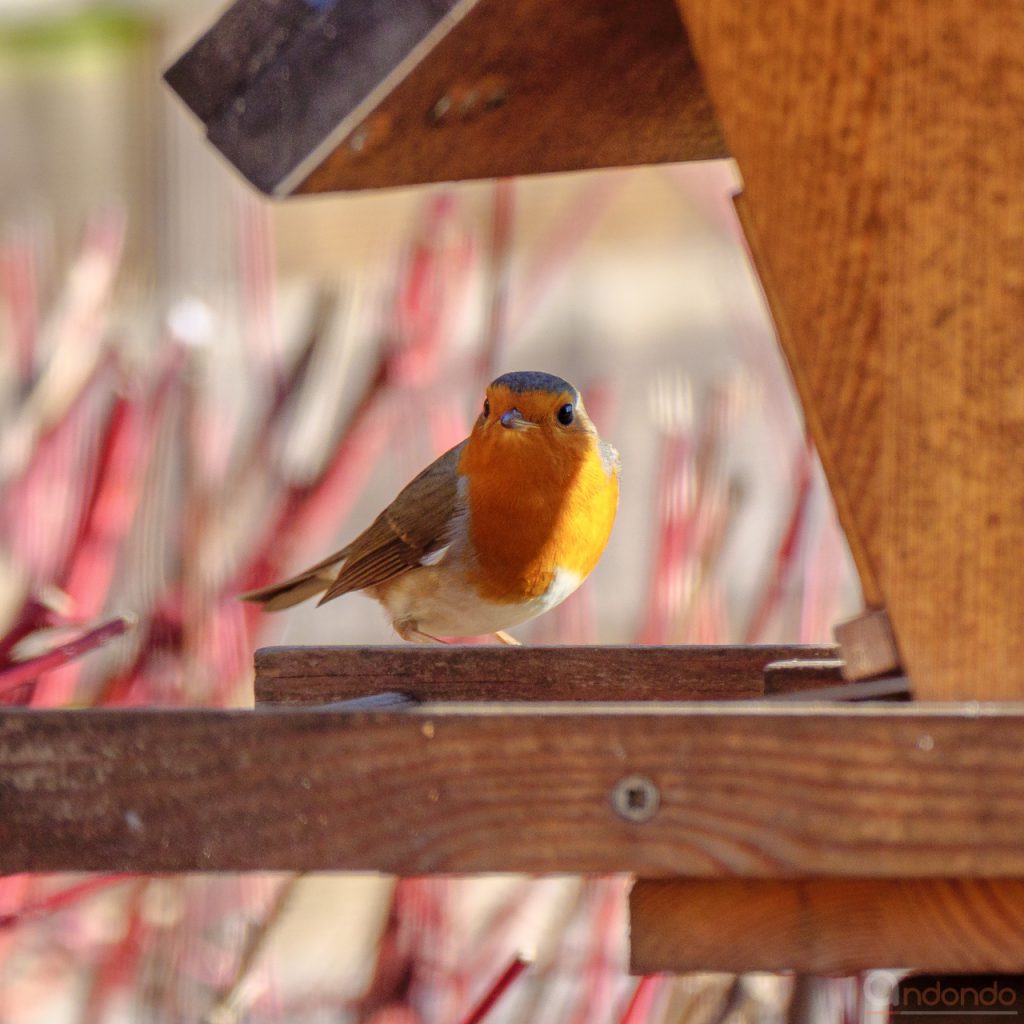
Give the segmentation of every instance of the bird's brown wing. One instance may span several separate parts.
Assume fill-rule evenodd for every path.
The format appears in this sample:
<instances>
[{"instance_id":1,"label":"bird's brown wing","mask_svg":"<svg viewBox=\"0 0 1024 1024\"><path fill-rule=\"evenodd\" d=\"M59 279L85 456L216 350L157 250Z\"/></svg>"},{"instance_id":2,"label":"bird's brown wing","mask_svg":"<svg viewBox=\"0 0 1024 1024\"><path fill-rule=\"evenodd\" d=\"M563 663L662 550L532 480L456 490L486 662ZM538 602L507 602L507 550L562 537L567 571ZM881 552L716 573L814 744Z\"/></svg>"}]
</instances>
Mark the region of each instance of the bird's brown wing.
<instances>
[{"instance_id":1,"label":"bird's brown wing","mask_svg":"<svg viewBox=\"0 0 1024 1024\"><path fill-rule=\"evenodd\" d=\"M452 538L453 522L460 516L457 466L465 441L436 460L409 483L371 525L344 550L345 560L337 577L321 598L321 603L348 592L380 584L420 565L447 545Z\"/></svg>"},{"instance_id":2,"label":"bird's brown wing","mask_svg":"<svg viewBox=\"0 0 1024 1024\"><path fill-rule=\"evenodd\" d=\"M441 456L411 481L365 531L344 548L287 580L241 595L241 599L261 603L270 611L284 609L325 590L319 604L348 592L382 583L418 566L445 547L451 538L452 523L460 515L457 466L465 441Z\"/></svg>"}]
</instances>

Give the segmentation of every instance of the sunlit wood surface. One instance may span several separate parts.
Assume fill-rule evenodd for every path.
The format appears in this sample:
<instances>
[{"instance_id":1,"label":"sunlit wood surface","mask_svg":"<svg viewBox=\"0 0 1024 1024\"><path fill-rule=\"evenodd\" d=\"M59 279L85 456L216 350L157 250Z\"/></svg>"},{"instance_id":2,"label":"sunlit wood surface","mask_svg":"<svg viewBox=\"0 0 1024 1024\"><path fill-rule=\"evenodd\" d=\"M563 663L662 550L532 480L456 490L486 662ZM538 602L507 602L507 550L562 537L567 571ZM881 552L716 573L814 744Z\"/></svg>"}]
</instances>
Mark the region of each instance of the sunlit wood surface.
<instances>
[{"instance_id":1,"label":"sunlit wood surface","mask_svg":"<svg viewBox=\"0 0 1024 1024\"><path fill-rule=\"evenodd\" d=\"M209 138L252 183L268 194L310 193L718 157L726 155L722 138L671 0L626 4L611 0L573 0L554 4L541 0L404 0L379 7L348 2L318 9L299 0L268 4L255 0L238 0L196 45L168 71L168 81L202 120Z\"/></svg>"},{"instance_id":2,"label":"sunlit wood surface","mask_svg":"<svg viewBox=\"0 0 1024 1024\"><path fill-rule=\"evenodd\" d=\"M1024 564L1016 555L1024 546L1024 479L1019 460L1024 431L1024 347L1019 342L1024 313L1022 254L1024 135L1019 129L1024 83L1024 9L1020 5L912 2L889 8L847 0L792 0L772 5L678 0L730 150L744 178L740 212L860 573L868 604L886 606L915 691L922 698L1021 698L1024 694Z\"/></svg>"},{"instance_id":3,"label":"sunlit wood surface","mask_svg":"<svg viewBox=\"0 0 1024 1024\"><path fill-rule=\"evenodd\" d=\"M634 887L630 902L632 970L644 974L662 971L712 970L730 972L792 970L824 975L909 966L916 969L961 973L977 971L1020 972L1024 967L1024 880L910 879L888 880L869 879L780 881L725 880L677 882L647 881Z\"/></svg>"},{"instance_id":4,"label":"sunlit wood surface","mask_svg":"<svg viewBox=\"0 0 1024 1024\"><path fill-rule=\"evenodd\" d=\"M502 871L592 873L631 872L648 877L1024 877L1024 783L1020 770L1024 717L1021 710L951 705L795 706L773 703L439 703L376 713L315 709L223 712L204 710L5 711L0 718L0 871L376 870L401 874ZM617 797L640 793L639 817L623 813Z\"/></svg>"}]
</instances>

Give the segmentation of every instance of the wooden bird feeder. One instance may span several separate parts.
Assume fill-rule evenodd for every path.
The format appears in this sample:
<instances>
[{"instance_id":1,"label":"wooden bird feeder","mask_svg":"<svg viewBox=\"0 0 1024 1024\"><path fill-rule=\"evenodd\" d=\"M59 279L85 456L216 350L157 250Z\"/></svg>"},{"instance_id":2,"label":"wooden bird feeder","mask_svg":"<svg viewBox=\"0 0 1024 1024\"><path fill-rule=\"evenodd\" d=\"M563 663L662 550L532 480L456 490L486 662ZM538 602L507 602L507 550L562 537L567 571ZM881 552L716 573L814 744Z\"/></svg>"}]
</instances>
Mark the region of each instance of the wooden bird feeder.
<instances>
[{"instance_id":1,"label":"wooden bird feeder","mask_svg":"<svg viewBox=\"0 0 1024 1024\"><path fill-rule=\"evenodd\" d=\"M817 973L902 965L945 971L1024 969L1024 478L1024 257L1023 6L916 0L881 8L852 0L678 0L473 0L336 1L238 0L167 75L214 143L258 189L276 195L732 155L745 183L736 204L859 572L867 614L837 630L839 648L273 649L257 653L257 711L5 711L0 714L0 870L298 870L632 872L632 963L637 971L793 969ZM892 696L907 686L913 702L833 702L823 696ZM880 682L838 692L845 678L881 677Z\"/></svg>"}]
</instances>

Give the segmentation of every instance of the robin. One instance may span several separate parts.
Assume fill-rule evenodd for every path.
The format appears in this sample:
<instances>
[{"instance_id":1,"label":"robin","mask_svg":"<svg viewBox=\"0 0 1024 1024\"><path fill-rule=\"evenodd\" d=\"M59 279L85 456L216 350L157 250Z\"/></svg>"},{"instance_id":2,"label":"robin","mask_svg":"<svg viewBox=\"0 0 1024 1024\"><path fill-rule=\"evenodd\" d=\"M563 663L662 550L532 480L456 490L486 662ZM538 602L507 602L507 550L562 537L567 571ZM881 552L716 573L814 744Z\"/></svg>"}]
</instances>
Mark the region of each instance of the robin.
<instances>
[{"instance_id":1,"label":"robin","mask_svg":"<svg viewBox=\"0 0 1024 1024\"><path fill-rule=\"evenodd\" d=\"M540 372L511 372L492 381L470 436L424 469L352 543L290 579L241 596L275 612L323 592L319 604L352 591L363 591L384 605L399 636L414 642L439 641L442 637L494 634L505 643L516 643L502 631L548 611L574 592L596 565L610 535L618 503L619 456L614 448L600 438L575 387L557 376Z\"/></svg>"}]
</instances>

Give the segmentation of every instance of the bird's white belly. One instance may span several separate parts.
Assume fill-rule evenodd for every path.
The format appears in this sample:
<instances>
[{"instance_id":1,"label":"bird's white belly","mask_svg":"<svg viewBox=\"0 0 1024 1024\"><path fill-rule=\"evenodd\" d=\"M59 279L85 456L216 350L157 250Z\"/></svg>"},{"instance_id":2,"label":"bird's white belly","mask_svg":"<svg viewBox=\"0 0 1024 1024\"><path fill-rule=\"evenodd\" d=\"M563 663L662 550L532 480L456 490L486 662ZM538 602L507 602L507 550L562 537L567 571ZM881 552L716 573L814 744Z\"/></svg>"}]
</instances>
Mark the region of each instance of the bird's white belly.
<instances>
[{"instance_id":1,"label":"bird's white belly","mask_svg":"<svg viewBox=\"0 0 1024 1024\"><path fill-rule=\"evenodd\" d=\"M469 587L449 571L439 570L432 566L423 566L373 589L373 594L385 607L399 633L403 635L410 628L434 637L473 636L491 633L518 625L556 606L577 589L582 581L579 575L570 571L558 569L548 590L537 598L518 603L500 603L483 600Z\"/></svg>"}]
</instances>

